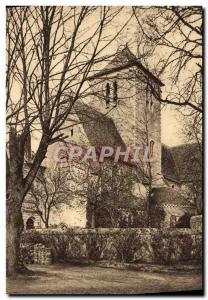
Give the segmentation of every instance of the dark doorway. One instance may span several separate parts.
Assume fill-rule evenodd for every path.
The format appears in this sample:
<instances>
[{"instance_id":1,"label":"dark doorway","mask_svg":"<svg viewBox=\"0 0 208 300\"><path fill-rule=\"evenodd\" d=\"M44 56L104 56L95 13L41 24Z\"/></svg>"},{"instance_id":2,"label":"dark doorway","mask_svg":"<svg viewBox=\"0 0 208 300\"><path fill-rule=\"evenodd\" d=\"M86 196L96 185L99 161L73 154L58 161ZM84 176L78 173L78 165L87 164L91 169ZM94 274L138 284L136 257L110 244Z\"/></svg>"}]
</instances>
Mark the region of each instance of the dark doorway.
<instances>
[{"instance_id":1,"label":"dark doorway","mask_svg":"<svg viewBox=\"0 0 208 300\"><path fill-rule=\"evenodd\" d=\"M26 223L26 230L33 229L34 229L34 218L30 217L30 219L29 217Z\"/></svg>"}]
</instances>

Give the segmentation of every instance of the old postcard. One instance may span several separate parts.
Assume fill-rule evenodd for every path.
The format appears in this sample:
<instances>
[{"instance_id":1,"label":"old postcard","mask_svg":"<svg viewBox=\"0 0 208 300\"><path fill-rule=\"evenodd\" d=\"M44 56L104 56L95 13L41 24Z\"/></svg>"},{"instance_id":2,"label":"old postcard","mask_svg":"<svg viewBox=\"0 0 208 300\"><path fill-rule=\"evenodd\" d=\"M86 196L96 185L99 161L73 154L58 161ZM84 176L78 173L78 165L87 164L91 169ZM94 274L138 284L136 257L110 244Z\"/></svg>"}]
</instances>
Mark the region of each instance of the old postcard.
<instances>
[{"instance_id":1,"label":"old postcard","mask_svg":"<svg viewBox=\"0 0 208 300\"><path fill-rule=\"evenodd\" d=\"M202 190L203 138L203 7L196 6L7 6L6 11L6 110L7 189L6 193L7 233L7 255L6 262L8 294L123 295L134 295L181 292L202 294L203 222L203 194Z\"/></svg>"}]
</instances>

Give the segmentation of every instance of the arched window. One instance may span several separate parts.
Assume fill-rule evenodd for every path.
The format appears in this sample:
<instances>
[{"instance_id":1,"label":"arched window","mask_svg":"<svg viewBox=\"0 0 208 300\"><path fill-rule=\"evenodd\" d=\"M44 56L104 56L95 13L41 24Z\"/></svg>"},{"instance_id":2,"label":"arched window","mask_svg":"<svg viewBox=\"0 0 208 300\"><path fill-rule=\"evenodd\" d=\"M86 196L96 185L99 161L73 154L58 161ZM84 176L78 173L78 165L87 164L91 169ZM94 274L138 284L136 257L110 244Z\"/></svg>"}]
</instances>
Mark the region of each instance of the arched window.
<instances>
[{"instance_id":1,"label":"arched window","mask_svg":"<svg viewBox=\"0 0 208 300\"><path fill-rule=\"evenodd\" d=\"M146 107L149 108L150 96L150 88L148 84L146 86L146 91L145 89L146 95L145 94L146 97Z\"/></svg>"},{"instance_id":2,"label":"arched window","mask_svg":"<svg viewBox=\"0 0 208 300\"><path fill-rule=\"evenodd\" d=\"M154 100L153 102L154 97L153 95L151 86L148 84L147 83L146 90L146 107L152 112L153 112L154 104Z\"/></svg>"},{"instance_id":3,"label":"arched window","mask_svg":"<svg viewBox=\"0 0 208 300\"><path fill-rule=\"evenodd\" d=\"M34 218L33 217L29 217L26 223L26 230L33 229L34 229Z\"/></svg>"},{"instance_id":4,"label":"arched window","mask_svg":"<svg viewBox=\"0 0 208 300\"><path fill-rule=\"evenodd\" d=\"M153 150L154 146L154 142L155 143L152 139L149 144L150 145L150 149L149 154L151 159L153 156L153 152L154 148Z\"/></svg>"},{"instance_id":5,"label":"arched window","mask_svg":"<svg viewBox=\"0 0 208 300\"><path fill-rule=\"evenodd\" d=\"M106 109L109 108L110 102L110 85L108 82L106 85L106 100L105 98L106 104Z\"/></svg>"},{"instance_id":6,"label":"arched window","mask_svg":"<svg viewBox=\"0 0 208 300\"><path fill-rule=\"evenodd\" d=\"M113 97L114 107L116 107L117 106L118 94L117 95L118 86L116 81L114 81L113 84Z\"/></svg>"}]
</instances>

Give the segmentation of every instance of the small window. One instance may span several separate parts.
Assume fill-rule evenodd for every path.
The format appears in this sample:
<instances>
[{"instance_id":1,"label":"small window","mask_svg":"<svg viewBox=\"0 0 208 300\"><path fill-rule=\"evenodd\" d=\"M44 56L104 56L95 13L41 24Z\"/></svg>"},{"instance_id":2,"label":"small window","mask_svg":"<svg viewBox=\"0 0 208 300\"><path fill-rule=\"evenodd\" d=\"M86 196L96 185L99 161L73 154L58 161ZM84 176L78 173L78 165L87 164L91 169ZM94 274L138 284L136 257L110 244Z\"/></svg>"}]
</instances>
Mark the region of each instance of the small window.
<instances>
[{"instance_id":1,"label":"small window","mask_svg":"<svg viewBox=\"0 0 208 300\"><path fill-rule=\"evenodd\" d=\"M33 217L29 217L26 223L26 230L34 229L34 218Z\"/></svg>"},{"instance_id":2,"label":"small window","mask_svg":"<svg viewBox=\"0 0 208 300\"><path fill-rule=\"evenodd\" d=\"M170 218L170 227L173 228L175 227L177 223L180 218L180 217L175 215L171 215Z\"/></svg>"},{"instance_id":3,"label":"small window","mask_svg":"<svg viewBox=\"0 0 208 300\"><path fill-rule=\"evenodd\" d=\"M153 98L154 99L151 89L151 86L148 84L147 83L146 90L146 107L152 112L153 112L154 104Z\"/></svg>"},{"instance_id":4,"label":"small window","mask_svg":"<svg viewBox=\"0 0 208 300\"><path fill-rule=\"evenodd\" d=\"M105 98L106 104L106 109L109 108L110 102L110 85L108 82L106 85L106 100Z\"/></svg>"},{"instance_id":5,"label":"small window","mask_svg":"<svg viewBox=\"0 0 208 300\"><path fill-rule=\"evenodd\" d=\"M145 93L146 91L146 107L149 107L150 93L149 85L147 83L146 89Z\"/></svg>"},{"instance_id":6,"label":"small window","mask_svg":"<svg viewBox=\"0 0 208 300\"><path fill-rule=\"evenodd\" d=\"M118 88L117 83L115 80L113 83L113 99L114 107L118 106L117 105L118 96L117 93Z\"/></svg>"},{"instance_id":7,"label":"small window","mask_svg":"<svg viewBox=\"0 0 208 300\"><path fill-rule=\"evenodd\" d=\"M154 157L153 156L154 145L155 143L152 139L149 144L150 148L150 158Z\"/></svg>"},{"instance_id":8,"label":"small window","mask_svg":"<svg viewBox=\"0 0 208 300\"><path fill-rule=\"evenodd\" d=\"M149 105L149 101L150 100L146 99L146 106L148 109Z\"/></svg>"},{"instance_id":9,"label":"small window","mask_svg":"<svg viewBox=\"0 0 208 300\"><path fill-rule=\"evenodd\" d=\"M71 138L73 136L74 132L73 127L71 129Z\"/></svg>"}]
</instances>

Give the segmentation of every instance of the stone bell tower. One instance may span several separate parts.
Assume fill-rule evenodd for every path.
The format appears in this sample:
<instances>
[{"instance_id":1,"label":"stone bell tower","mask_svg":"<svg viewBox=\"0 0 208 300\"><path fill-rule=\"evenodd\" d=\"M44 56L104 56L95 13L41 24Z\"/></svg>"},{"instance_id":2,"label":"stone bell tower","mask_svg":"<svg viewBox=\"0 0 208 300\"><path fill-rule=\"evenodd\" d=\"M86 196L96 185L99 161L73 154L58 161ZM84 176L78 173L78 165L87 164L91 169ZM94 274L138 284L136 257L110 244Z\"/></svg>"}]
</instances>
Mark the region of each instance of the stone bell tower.
<instances>
[{"instance_id":1,"label":"stone bell tower","mask_svg":"<svg viewBox=\"0 0 208 300\"><path fill-rule=\"evenodd\" d=\"M91 105L102 113L107 115L112 118L121 137L126 145L135 145L142 146L142 144L149 145L151 142L153 152L152 161L152 169L155 180L155 186L162 185L161 174L161 115L160 102L156 99L160 94L163 83L146 68L141 63L133 53L129 49L126 44L122 49L119 48L114 57L103 70L88 78L93 94Z\"/></svg>"}]
</instances>

